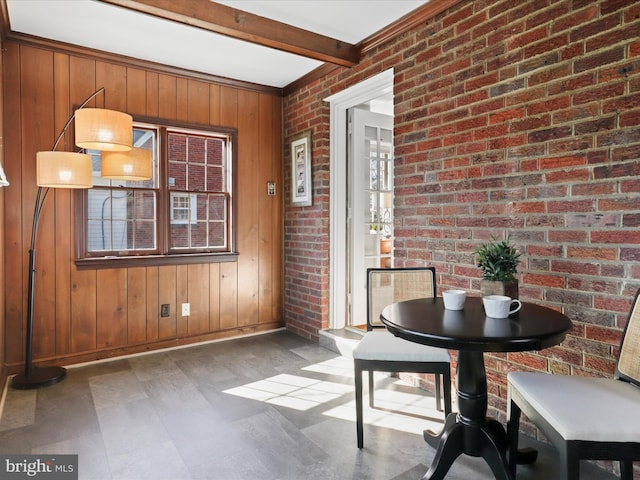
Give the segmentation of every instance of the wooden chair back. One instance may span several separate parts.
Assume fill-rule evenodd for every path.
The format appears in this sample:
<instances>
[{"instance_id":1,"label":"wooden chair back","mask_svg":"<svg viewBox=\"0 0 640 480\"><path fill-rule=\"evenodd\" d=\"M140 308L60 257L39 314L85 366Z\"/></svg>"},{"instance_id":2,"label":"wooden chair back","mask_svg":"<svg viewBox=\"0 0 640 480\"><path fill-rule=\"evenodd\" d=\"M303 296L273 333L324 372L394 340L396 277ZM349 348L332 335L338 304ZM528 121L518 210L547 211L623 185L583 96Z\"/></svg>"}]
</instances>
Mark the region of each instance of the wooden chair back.
<instances>
[{"instance_id":1,"label":"wooden chair back","mask_svg":"<svg viewBox=\"0 0 640 480\"><path fill-rule=\"evenodd\" d=\"M640 303L639 299L640 293L640 289L636 294L627 322L621 344L616 371L616 378L635 384L636 386L640 386Z\"/></svg>"},{"instance_id":2,"label":"wooden chair back","mask_svg":"<svg viewBox=\"0 0 640 480\"><path fill-rule=\"evenodd\" d=\"M384 307L396 302L421 298L432 298L436 296L435 267L407 267L405 268L371 268L367 270L367 330L384 327L380 319L380 315Z\"/></svg>"}]
</instances>

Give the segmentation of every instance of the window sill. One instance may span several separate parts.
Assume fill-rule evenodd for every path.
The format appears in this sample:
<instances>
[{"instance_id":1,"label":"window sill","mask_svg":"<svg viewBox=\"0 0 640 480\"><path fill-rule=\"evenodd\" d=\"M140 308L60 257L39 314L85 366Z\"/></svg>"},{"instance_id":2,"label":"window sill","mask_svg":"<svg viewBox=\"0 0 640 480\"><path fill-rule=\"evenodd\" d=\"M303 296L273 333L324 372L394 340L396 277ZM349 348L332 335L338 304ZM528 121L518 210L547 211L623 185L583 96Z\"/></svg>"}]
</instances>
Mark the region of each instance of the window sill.
<instances>
[{"instance_id":1,"label":"window sill","mask_svg":"<svg viewBox=\"0 0 640 480\"><path fill-rule=\"evenodd\" d=\"M80 259L75 260L76 267L80 270L114 268L121 268L153 266L195 264L210 263L236 262L239 254L226 252L224 253L181 254L169 255L156 255L111 257L99 257Z\"/></svg>"}]
</instances>

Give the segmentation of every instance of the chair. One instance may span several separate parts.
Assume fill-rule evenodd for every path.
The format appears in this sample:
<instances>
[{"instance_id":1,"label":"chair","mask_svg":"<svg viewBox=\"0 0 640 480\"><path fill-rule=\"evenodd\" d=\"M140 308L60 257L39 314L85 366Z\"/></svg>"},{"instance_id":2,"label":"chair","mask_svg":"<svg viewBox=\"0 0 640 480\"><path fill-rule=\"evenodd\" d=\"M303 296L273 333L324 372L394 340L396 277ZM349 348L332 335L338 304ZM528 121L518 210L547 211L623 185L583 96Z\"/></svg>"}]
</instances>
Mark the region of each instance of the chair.
<instances>
[{"instance_id":1,"label":"chair","mask_svg":"<svg viewBox=\"0 0 640 480\"><path fill-rule=\"evenodd\" d=\"M561 480L579 480L579 460L611 460L620 462L621 480L633 480L633 460L640 460L640 313L639 291L636 295L622 341L614 378L601 378L526 372L512 372L508 374L508 460L514 479L516 473L518 432L521 412L537 425L560 453Z\"/></svg>"},{"instance_id":2,"label":"chair","mask_svg":"<svg viewBox=\"0 0 640 480\"><path fill-rule=\"evenodd\" d=\"M420 268L371 268L367 270L367 332L353 351L355 375L355 383L358 449L363 447L363 436L362 371L368 371L369 405L374 408L374 371L392 372L431 373L435 374L436 395L436 407L441 411L441 376L443 380L443 386L446 416L451 412L451 387L450 358L448 350L419 344L398 338L386 330L379 318L383 307L395 302L426 297L436 297L435 267L424 267Z\"/></svg>"}]
</instances>

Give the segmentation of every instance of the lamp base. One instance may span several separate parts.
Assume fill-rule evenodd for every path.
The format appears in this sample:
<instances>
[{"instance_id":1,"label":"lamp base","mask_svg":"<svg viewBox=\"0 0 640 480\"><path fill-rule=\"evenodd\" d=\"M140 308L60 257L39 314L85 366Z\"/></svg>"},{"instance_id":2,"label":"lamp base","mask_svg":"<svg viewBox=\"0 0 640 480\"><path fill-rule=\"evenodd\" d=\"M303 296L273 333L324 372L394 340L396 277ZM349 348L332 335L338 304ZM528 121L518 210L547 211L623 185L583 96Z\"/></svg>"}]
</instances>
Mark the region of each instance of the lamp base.
<instances>
[{"instance_id":1,"label":"lamp base","mask_svg":"<svg viewBox=\"0 0 640 480\"><path fill-rule=\"evenodd\" d=\"M33 389L45 386L53 385L63 380L66 376L67 370L61 367L44 367L40 368L33 368L29 375L25 373L18 374L14 376L11 382L11 386L16 389Z\"/></svg>"}]
</instances>

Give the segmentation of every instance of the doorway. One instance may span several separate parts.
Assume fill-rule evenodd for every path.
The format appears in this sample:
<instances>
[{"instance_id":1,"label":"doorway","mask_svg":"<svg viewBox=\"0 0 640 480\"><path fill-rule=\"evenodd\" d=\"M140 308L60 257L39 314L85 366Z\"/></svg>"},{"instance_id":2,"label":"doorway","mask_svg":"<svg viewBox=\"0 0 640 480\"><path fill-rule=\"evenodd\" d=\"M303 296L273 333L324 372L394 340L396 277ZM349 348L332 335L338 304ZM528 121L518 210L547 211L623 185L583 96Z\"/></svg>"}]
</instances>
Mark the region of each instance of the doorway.
<instances>
[{"instance_id":1,"label":"doorway","mask_svg":"<svg viewBox=\"0 0 640 480\"><path fill-rule=\"evenodd\" d=\"M392 68L325 99L330 105L330 222L329 329L341 329L348 325L352 316L349 308L350 284L350 239L351 233L348 227L348 132L347 128L349 110L359 105L374 105L379 99L393 99L393 70ZM389 103L392 112L392 100Z\"/></svg>"},{"instance_id":2,"label":"doorway","mask_svg":"<svg viewBox=\"0 0 640 480\"><path fill-rule=\"evenodd\" d=\"M393 229L393 116L373 111L371 102L348 110L348 135L347 200L349 248L347 252L348 262L347 326L362 328L366 326L367 304L366 284L367 280L366 272L368 268L391 267L393 262L392 255Z\"/></svg>"}]
</instances>

